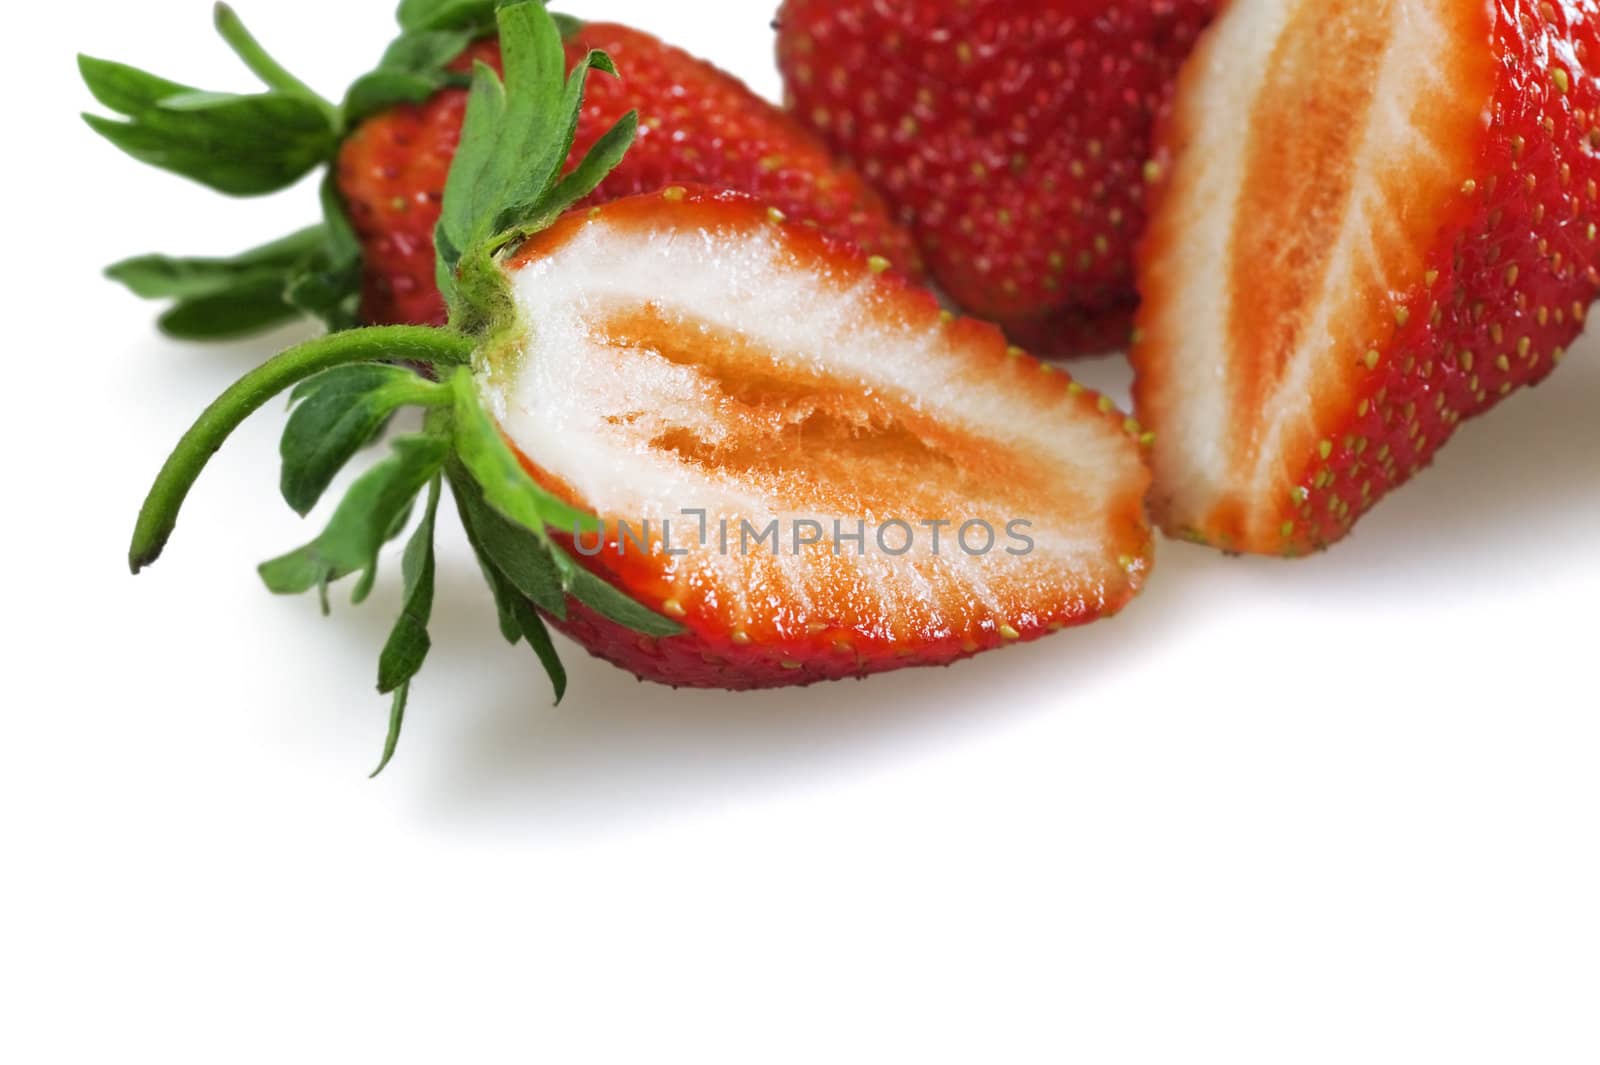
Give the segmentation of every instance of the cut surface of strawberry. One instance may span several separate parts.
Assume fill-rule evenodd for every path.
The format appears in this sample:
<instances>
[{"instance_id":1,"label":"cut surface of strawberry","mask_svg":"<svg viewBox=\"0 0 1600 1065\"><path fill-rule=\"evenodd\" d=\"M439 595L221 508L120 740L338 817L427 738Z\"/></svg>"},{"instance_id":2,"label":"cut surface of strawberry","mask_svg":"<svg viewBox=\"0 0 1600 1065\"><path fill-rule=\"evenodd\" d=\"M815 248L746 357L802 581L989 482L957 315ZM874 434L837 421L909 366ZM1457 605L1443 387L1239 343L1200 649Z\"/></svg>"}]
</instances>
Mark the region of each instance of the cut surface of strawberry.
<instances>
[{"instance_id":1,"label":"cut surface of strawberry","mask_svg":"<svg viewBox=\"0 0 1600 1065\"><path fill-rule=\"evenodd\" d=\"M1600 59L1600 7L1592 2L1535 3L1398 0L1382 3L1238 0L1210 31L1181 77L1177 107L1158 140L1164 177L1141 256L1136 401L1139 417L1155 430L1153 510L1166 531L1232 550L1296 556L1334 543L1386 493L1420 472L1461 423L1550 374L1580 330L1599 287L1600 96L1589 65Z\"/></svg>"},{"instance_id":2,"label":"cut surface of strawberry","mask_svg":"<svg viewBox=\"0 0 1600 1065\"><path fill-rule=\"evenodd\" d=\"M644 677L676 684L752 687L862 674L905 665L937 663L1115 613L1136 593L1149 565L1149 534L1141 505L1148 478L1126 419L1098 396L1015 349L992 326L945 316L932 298L860 252L805 229L742 197L674 189L665 196L637 197L564 220L527 242L509 265L527 343L492 363L482 382L490 409L537 479L574 506L607 522L606 538L585 564L641 602L683 622L689 634L655 642L578 617L583 643ZM648 522L649 550L636 540Z\"/></svg>"}]
</instances>

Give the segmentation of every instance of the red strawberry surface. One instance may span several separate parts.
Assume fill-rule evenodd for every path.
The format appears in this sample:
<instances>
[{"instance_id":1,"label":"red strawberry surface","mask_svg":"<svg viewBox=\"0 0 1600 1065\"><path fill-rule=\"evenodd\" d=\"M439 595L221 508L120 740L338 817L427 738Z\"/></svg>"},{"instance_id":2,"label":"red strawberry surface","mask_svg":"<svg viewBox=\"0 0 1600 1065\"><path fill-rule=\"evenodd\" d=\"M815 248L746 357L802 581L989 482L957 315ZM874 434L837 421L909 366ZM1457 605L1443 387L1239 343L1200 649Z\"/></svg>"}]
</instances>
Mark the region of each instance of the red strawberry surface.
<instances>
[{"instance_id":1,"label":"red strawberry surface","mask_svg":"<svg viewBox=\"0 0 1600 1065\"><path fill-rule=\"evenodd\" d=\"M794 112L872 180L915 234L935 279L965 310L1001 323L1019 341L1049 355L1101 350L1125 344L1134 304L1133 249L1143 229L1151 126L1168 100L1177 71L1218 5L1218 0L923 0L891 4L873 0L786 0L779 15L778 56Z\"/></svg>"},{"instance_id":2,"label":"red strawberry surface","mask_svg":"<svg viewBox=\"0 0 1600 1065\"><path fill-rule=\"evenodd\" d=\"M1600 85L1600 5L1591 0L1555 2L1424 0L1379 4L1238 0L1210 32L1183 77L1175 114L1161 137L1171 161L1141 257L1141 340L1134 349L1138 414L1156 430L1154 509L1166 531L1239 551L1298 555L1338 541L1384 495L1422 470L1462 423L1551 373L1580 332L1600 285Z\"/></svg>"},{"instance_id":3,"label":"red strawberry surface","mask_svg":"<svg viewBox=\"0 0 1600 1065\"><path fill-rule=\"evenodd\" d=\"M640 128L634 147L587 202L597 203L682 182L729 188L755 194L799 221L812 222L915 274L921 266L910 236L890 220L878 195L851 171L836 164L820 141L730 75L645 33L619 25L597 23L584 26L566 43L569 64L595 48L609 53L621 76L590 78L570 161L574 164L626 111L639 110ZM446 178L459 140L467 91L450 87L421 104L397 106L364 122L341 147L337 164L338 186L364 248L363 318L372 323L442 323L446 312L434 279L433 231ZM477 59L499 68L499 44L490 39L476 44L454 65L465 71Z\"/></svg>"},{"instance_id":4,"label":"red strawberry surface","mask_svg":"<svg viewBox=\"0 0 1600 1065\"><path fill-rule=\"evenodd\" d=\"M573 214L528 242L507 266L529 345L483 375L487 405L535 478L567 502L607 522L584 564L631 598L685 625L685 635L646 638L574 603L556 624L587 649L649 680L684 686L747 688L787 685L950 661L1116 613L1138 592L1149 566L1151 542L1142 502L1148 482L1136 429L1104 399L1009 345L996 327L944 314L932 296L853 247L778 218L766 207L734 193L674 189ZM655 530L647 549L627 538L619 522ZM782 548L749 541L776 521ZM864 549L833 534L858 531L867 523ZM704 541L685 507L706 512ZM819 529L822 542L793 548Z\"/></svg>"}]
</instances>

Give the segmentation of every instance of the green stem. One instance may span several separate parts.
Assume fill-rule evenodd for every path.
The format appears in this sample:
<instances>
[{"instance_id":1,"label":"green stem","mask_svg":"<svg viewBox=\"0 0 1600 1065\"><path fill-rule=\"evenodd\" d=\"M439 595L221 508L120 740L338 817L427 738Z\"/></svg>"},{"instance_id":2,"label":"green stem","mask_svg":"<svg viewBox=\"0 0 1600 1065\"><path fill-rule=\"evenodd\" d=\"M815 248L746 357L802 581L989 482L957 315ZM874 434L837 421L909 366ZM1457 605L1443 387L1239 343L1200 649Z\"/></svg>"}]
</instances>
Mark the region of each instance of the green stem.
<instances>
[{"instance_id":1,"label":"green stem","mask_svg":"<svg viewBox=\"0 0 1600 1065\"><path fill-rule=\"evenodd\" d=\"M353 363L403 359L435 365L460 365L469 362L476 340L455 332L428 327L396 326L363 329L333 334L290 348L240 379L206 409L179 442L158 475L140 511L130 548L129 565L135 574L159 557L175 526L179 509L207 462L245 419L270 399L303 380L334 367Z\"/></svg>"},{"instance_id":2,"label":"green stem","mask_svg":"<svg viewBox=\"0 0 1600 1065\"><path fill-rule=\"evenodd\" d=\"M315 103L327 116L330 126L337 129L339 125L339 113L337 108L275 60L248 30L239 17L228 4L219 2L214 7L214 21L217 32L253 73L271 88L302 97Z\"/></svg>"}]
</instances>

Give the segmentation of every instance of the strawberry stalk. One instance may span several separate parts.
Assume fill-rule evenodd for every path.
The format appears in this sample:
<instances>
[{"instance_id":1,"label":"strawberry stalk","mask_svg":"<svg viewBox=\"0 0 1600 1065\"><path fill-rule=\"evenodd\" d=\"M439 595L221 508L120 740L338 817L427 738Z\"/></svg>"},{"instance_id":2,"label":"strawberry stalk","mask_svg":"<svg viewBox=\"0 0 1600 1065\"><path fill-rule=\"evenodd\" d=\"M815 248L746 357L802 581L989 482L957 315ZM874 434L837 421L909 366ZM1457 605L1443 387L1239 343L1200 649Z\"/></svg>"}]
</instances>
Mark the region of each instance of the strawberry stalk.
<instances>
[{"instance_id":1,"label":"strawberry stalk","mask_svg":"<svg viewBox=\"0 0 1600 1065\"><path fill-rule=\"evenodd\" d=\"M358 574L351 599L359 604L372 591L382 548L402 533L419 497L424 511L403 556L404 606L379 661L378 690L392 697L389 729L378 771L389 763L403 723L412 680L427 654L434 571L433 539L443 485L448 481L510 642L526 641L546 668L559 702L567 680L539 611L561 619L572 601L649 637L670 637L684 630L580 566L550 534L594 531L601 523L549 493L528 474L482 403L478 383L491 354L513 340L520 328L499 258L591 192L633 142L637 115L627 115L564 177L589 70L616 73L607 56L594 52L566 75L561 26L537 0L515 0L493 10L505 57L505 81L481 63L475 71L461 144L447 184L437 238L440 280L452 306L452 327L377 327L339 332L291 348L237 381L202 414L168 457L139 514L128 558L134 573L156 560L174 530L182 503L209 460L241 422L273 397L291 389L292 412L282 442L284 499L302 516L314 507L341 468L380 434L396 412L409 406L427 411L420 432L394 437L388 454L354 481L320 536L259 568L268 590L285 595L317 590L327 611L329 585ZM216 263L148 263L122 269L148 288L215 296ZM459 32L458 20L484 6L472 0L427 4L407 0L401 14L427 19L424 32ZM246 58L281 94L295 91L271 64ZM252 38L230 22L224 32L246 57L254 57ZM429 380L395 362L424 364L438 380Z\"/></svg>"},{"instance_id":2,"label":"strawberry stalk","mask_svg":"<svg viewBox=\"0 0 1600 1065\"><path fill-rule=\"evenodd\" d=\"M475 340L454 332L426 327L399 326L370 328L333 334L291 347L244 376L208 406L170 454L157 477L140 512L129 552L129 565L134 575L160 557L174 528L181 505L211 457L243 421L277 395L307 379L337 367L384 360L404 360L436 367L466 364L475 348ZM422 405L430 405L425 395L418 395Z\"/></svg>"}]
</instances>

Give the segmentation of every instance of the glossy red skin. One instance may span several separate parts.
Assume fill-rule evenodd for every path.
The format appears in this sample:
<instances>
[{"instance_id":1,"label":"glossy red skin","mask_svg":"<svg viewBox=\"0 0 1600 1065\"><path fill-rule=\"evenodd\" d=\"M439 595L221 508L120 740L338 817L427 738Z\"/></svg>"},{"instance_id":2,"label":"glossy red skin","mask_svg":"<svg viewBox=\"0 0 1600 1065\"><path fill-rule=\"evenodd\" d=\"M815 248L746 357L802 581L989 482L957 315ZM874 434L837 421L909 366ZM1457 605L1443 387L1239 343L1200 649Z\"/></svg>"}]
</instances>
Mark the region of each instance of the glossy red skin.
<instances>
[{"instance_id":1,"label":"glossy red skin","mask_svg":"<svg viewBox=\"0 0 1600 1065\"><path fill-rule=\"evenodd\" d=\"M758 196L796 220L811 221L916 274L922 267L911 235L891 221L880 198L857 174L836 164L821 141L731 76L642 32L621 25L587 24L566 43L569 65L594 48L609 53L622 78L591 73L569 166L630 109L640 111L639 137L622 162L582 205L587 206L680 183L730 188ZM371 324L444 324L445 307L434 280L433 232L465 113L466 90L448 88L421 105L396 107L363 123L340 148L337 182L364 250L363 317ZM499 44L492 40L476 43L455 65L464 70L476 59L500 68Z\"/></svg>"},{"instance_id":2,"label":"glossy red skin","mask_svg":"<svg viewBox=\"0 0 1600 1065\"><path fill-rule=\"evenodd\" d=\"M1178 69L1221 0L845 0L786 0L779 16L778 55L793 111L873 181L917 238L936 282L966 311L999 323L1020 343L1042 354L1076 354L1125 345L1135 297L1132 254L1145 220L1145 169L1154 121L1169 98Z\"/></svg>"},{"instance_id":3,"label":"glossy red skin","mask_svg":"<svg viewBox=\"0 0 1600 1065\"><path fill-rule=\"evenodd\" d=\"M745 690L803 685L917 666L947 665L982 652L1036 639L1119 613L1140 590L1151 564L1154 544L1142 502L1149 477L1142 470L1137 484L1129 484L1112 516L1118 551L1125 552L1127 579L1117 588L1103 587L1092 602L1080 597L1082 589L1062 590L1060 598L1009 620L1014 633L1004 634L995 623L975 631L895 639L850 628L801 626L794 611L778 607L741 641L717 617L717 589L710 587L664 611L683 623L686 633L661 640L643 636L568 598L566 618L546 620L593 654L648 681L679 687ZM1029 356L1018 353L995 326L974 319L951 319L928 291L897 272L880 273L863 250L807 227L783 225L796 268L830 278L842 286L877 284L883 314L893 321L949 331L983 373L1009 373L1024 365L1045 370ZM662 210L692 214L699 232L771 226L767 208L752 198L725 190L690 188L668 202L660 194L628 197L603 208L612 218L645 219ZM617 531L610 528L598 552L573 551L570 538L558 536L579 563L639 602L659 610L671 591L661 571L662 557L629 547L619 551ZM1021 375L1018 387L1074 396L1077 416L1102 420L1116 432L1127 432L1126 417L1095 391L1078 386L1066 373L1052 370ZM558 246L582 229L584 216L574 212L528 241L507 263L511 269ZM581 510L590 510L585 501L519 451L519 458L531 476Z\"/></svg>"},{"instance_id":4,"label":"glossy red skin","mask_svg":"<svg viewBox=\"0 0 1600 1065\"><path fill-rule=\"evenodd\" d=\"M1328 427L1292 462L1293 478L1284 488L1280 512L1266 524L1219 507L1203 525L1176 522L1164 513L1160 481L1151 500L1155 516L1168 533L1234 551L1293 556L1316 552L1344 538L1377 501L1425 468L1462 422L1487 412L1515 391L1549 377L1581 332L1600 285L1600 1L1588 0L1535 4L1496 0L1486 8L1492 21L1489 62L1480 62L1492 121L1470 147L1474 173L1448 206L1447 221L1434 232L1426 259L1434 280L1419 277L1401 301L1407 322L1398 328L1385 308L1386 333L1355 349L1376 352L1376 363L1344 397L1322 396L1318 421ZM1163 418L1151 399L1162 362L1182 353L1134 351L1136 411L1159 431ZM1164 253L1155 245L1141 254L1154 258ZM1182 138L1179 130L1163 130L1163 137Z\"/></svg>"}]
</instances>

